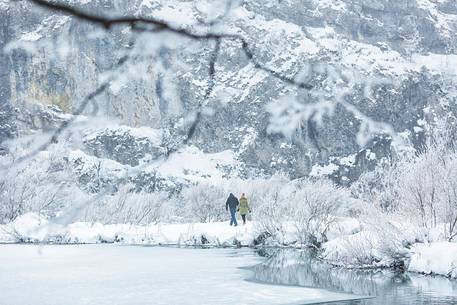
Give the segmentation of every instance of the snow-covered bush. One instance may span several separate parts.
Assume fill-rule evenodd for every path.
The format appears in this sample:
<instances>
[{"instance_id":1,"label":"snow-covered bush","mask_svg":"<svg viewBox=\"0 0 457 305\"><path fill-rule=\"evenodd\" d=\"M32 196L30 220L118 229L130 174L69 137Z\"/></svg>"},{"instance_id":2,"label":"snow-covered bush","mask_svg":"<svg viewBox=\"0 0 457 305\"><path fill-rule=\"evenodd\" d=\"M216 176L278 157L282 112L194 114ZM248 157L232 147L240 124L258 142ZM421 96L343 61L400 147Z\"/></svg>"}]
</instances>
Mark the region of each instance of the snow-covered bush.
<instances>
[{"instance_id":1,"label":"snow-covered bush","mask_svg":"<svg viewBox=\"0 0 457 305\"><path fill-rule=\"evenodd\" d=\"M323 248L322 257L327 260L335 264L357 267L360 266L371 266L381 261L381 259L376 250L377 238L369 231L363 231L351 235L339 237L324 244Z\"/></svg>"},{"instance_id":2,"label":"snow-covered bush","mask_svg":"<svg viewBox=\"0 0 457 305\"><path fill-rule=\"evenodd\" d=\"M324 249L322 256L336 264L349 265L355 267L387 267L404 268L408 259L410 245L420 239L421 231L408 223L403 223L398 215L393 215L385 212L382 207L370 206L364 210L362 215L360 215L359 220L362 225L361 230L353 234L345 235L335 238L324 244Z\"/></svg>"},{"instance_id":3,"label":"snow-covered bush","mask_svg":"<svg viewBox=\"0 0 457 305\"><path fill-rule=\"evenodd\" d=\"M448 133L440 134L434 134L429 143L422 152L412 155L402 156L394 160L392 165L377 169L373 172L362 175L359 181L352 186L352 190L355 195L371 203L374 208L380 207L384 213L410 224L428 231L426 240L432 241L439 239L454 240L457 235L457 153L455 149L455 140ZM441 232L441 238L434 233L438 228Z\"/></svg>"},{"instance_id":4,"label":"snow-covered bush","mask_svg":"<svg viewBox=\"0 0 457 305\"><path fill-rule=\"evenodd\" d=\"M253 217L256 222L256 229L259 234L265 234L271 237L275 240L281 243L284 241L286 230L286 223L289 213L287 210L289 201L295 190L284 177L277 176L271 179L256 183L248 197L248 199L250 195L253 208Z\"/></svg>"},{"instance_id":5,"label":"snow-covered bush","mask_svg":"<svg viewBox=\"0 0 457 305\"><path fill-rule=\"evenodd\" d=\"M120 188L118 192L114 194L103 196L85 209L83 218L82 220L90 222L100 222L104 224L139 224L143 225L148 224L153 224L169 220L174 211L174 206L165 193L155 193L135 192L133 185L125 185Z\"/></svg>"},{"instance_id":6,"label":"snow-covered bush","mask_svg":"<svg viewBox=\"0 0 457 305\"><path fill-rule=\"evenodd\" d=\"M444 173L442 185L444 189L443 200L443 220L445 224L445 236L448 241L452 241L456 239L457 235L457 155L453 155L453 156L446 164L447 171Z\"/></svg>"},{"instance_id":7,"label":"snow-covered bush","mask_svg":"<svg viewBox=\"0 0 457 305\"><path fill-rule=\"evenodd\" d=\"M393 202L394 212L402 215L404 220L414 223L418 226L428 229L433 229L445 223L443 234L447 240L452 240L457 234L457 175L457 153L448 150L444 150L439 147L431 146L427 151L419 155L412 160L404 160L398 163L395 168L396 183L386 190L396 196Z\"/></svg>"},{"instance_id":8,"label":"snow-covered bush","mask_svg":"<svg viewBox=\"0 0 457 305\"><path fill-rule=\"evenodd\" d=\"M364 173L360 176L358 180L350 186L351 193L357 198L366 202L369 202L377 207L381 207L385 212L393 208L393 204L397 195L394 186L398 184L398 177L396 167L385 164L376 168L373 171Z\"/></svg>"},{"instance_id":9,"label":"snow-covered bush","mask_svg":"<svg viewBox=\"0 0 457 305\"><path fill-rule=\"evenodd\" d=\"M19 216L28 212L33 212L47 216L55 216L57 212L72 202L78 196L79 190L73 180L69 169L63 160L47 152L42 152L35 158L18 166L13 162L11 167L0 176L0 222L11 222ZM10 161L2 159L1 163Z\"/></svg>"},{"instance_id":10,"label":"snow-covered bush","mask_svg":"<svg viewBox=\"0 0 457 305\"><path fill-rule=\"evenodd\" d=\"M426 228L432 228L436 226L438 222L438 214L440 207L440 198L442 174L444 169L441 165L437 155L433 151L429 151L421 155L411 162L402 162L397 165L396 169L397 177L397 184L393 186L393 190L398 196L395 200L395 208L400 212L414 220L417 224Z\"/></svg>"},{"instance_id":11,"label":"snow-covered bush","mask_svg":"<svg viewBox=\"0 0 457 305\"><path fill-rule=\"evenodd\" d=\"M333 183L327 180L309 180L291 181L281 176L274 179L264 180L263 184L258 181L251 190L254 208L253 217L256 223L256 227L259 234L266 234L280 243L294 240L302 244L318 246L327 239L326 233L337 216L347 216L352 213L354 208L361 208L355 204L359 202L353 198L348 190L336 187Z\"/></svg>"},{"instance_id":12,"label":"snow-covered bush","mask_svg":"<svg viewBox=\"0 0 457 305\"><path fill-rule=\"evenodd\" d=\"M337 187L327 180L319 180L317 181L305 180L298 185L296 190L289 200L289 219L293 224L296 230L297 240L302 244L310 244L317 245L326 240L326 233L338 214L338 210L342 210L351 200L349 191Z\"/></svg>"},{"instance_id":13,"label":"snow-covered bush","mask_svg":"<svg viewBox=\"0 0 457 305\"><path fill-rule=\"evenodd\" d=\"M227 195L222 187L207 182L203 182L185 189L182 193L182 199L184 203L185 215L190 221L205 222L221 221L227 218L226 217L225 204Z\"/></svg>"},{"instance_id":14,"label":"snow-covered bush","mask_svg":"<svg viewBox=\"0 0 457 305\"><path fill-rule=\"evenodd\" d=\"M433 136L424 150L415 154L408 154L400 156L393 160L392 164L377 168L374 172L363 174L358 182L351 187L352 193L367 202L366 208L360 208L361 214L358 220L362 223L362 230L356 234L339 237L328 242L324 246L324 257L337 263L358 266L387 266L399 268L406 268L413 250L420 243L431 243L444 240L451 241L456 239L457 233L457 153L455 149L455 141L448 134Z\"/></svg>"}]
</instances>

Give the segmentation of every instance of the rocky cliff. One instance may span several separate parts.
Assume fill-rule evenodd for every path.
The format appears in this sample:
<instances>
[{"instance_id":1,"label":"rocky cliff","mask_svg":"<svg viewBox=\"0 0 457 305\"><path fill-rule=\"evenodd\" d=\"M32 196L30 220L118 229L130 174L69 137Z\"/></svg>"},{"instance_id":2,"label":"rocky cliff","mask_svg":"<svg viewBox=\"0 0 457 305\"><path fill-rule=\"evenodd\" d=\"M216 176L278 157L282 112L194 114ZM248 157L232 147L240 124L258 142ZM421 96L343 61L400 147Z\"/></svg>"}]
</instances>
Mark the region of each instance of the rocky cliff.
<instances>
[{"instance_id":1,"label":"rocky cliff","mask_svg":"<svg viewBox=\"0 0 457 305\"><path fill-rule=\"evenodd\" d=\"M272 107L286 96L294 96L304 106L316 103L316 95L335 103L337 97L352 105L369 118L387 123L413 148L422 149L427 128L444 116L454 116L456 108L457 40L457 3L452 0L351 0L274 0L268 1L242 1L225 17L222 30L243 35L249 43L256 59L264 65L290 77L301 75L313 88L314 94L294 87L255 67L242 51L238 41L223 40L216 66L215 87L209 99L203 98L209 83L208 66L214 43L197 41L174 42L177 38L141 36L121 26L106 31L95 25L67 16L43 10L26 1L14 2L0 1L0 44L5 51L0 56L0 136L2 140L32 130L53 129L61 116L54 113L72 114L84 98L117 68L117 61L132 50L135 54L131 64L136 70L120 70L121 76L86 109L84 116L108 119L114 127L85 131L78 151L79 169L82 162L112 161L123 170L166 159L169 139L181 136L179 127L199 105L206 108L191 141L178 151L192 159L210 163L195 171L190 164L181 164L179 172L142 169L129 178L152 190L158 185L167 186L156 177L163 176L191 180L197 177L251 176L287 173L292 179L311 175L328 175L340 184L348 184L362 173L389 159L395 149L391 135L376 133L362 147L358 137L362 119L340 104L319 120L298 120L287 135L278 132L282 127L272 128ZM158 17L171 22L190 24L205 20L206 16L198 1L130 1L128 6L122 1L93 0L68 2L84 10L101 14L117 14ZM94 181L95 167L87 179Z\"/></svg>"}]
</instances>

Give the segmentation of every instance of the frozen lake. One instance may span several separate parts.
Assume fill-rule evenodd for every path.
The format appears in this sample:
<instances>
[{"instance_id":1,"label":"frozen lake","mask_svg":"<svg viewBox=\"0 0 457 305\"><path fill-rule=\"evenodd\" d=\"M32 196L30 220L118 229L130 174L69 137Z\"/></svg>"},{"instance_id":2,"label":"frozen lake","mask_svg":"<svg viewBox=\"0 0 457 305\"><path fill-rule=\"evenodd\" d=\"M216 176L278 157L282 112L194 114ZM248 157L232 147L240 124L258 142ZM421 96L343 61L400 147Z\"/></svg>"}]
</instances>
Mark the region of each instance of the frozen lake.
<instances>
[{"instance_id":1,"label":"frozen lake","mask_svg":"<svg viewBox=\"0 0 457 305\"><path fill-rule=\"evenodd\" d=\"M249 280L255 277L253 271L246 268L260 263L265 260L249 249L192 249L107 245L56 245L46 246L24 245L0 245L0 305L93 305L188 304L311 304L317 302L357 299L358 295L304 287L284 285L284 283L269 284Z\"/></svg>"}]
</instances>

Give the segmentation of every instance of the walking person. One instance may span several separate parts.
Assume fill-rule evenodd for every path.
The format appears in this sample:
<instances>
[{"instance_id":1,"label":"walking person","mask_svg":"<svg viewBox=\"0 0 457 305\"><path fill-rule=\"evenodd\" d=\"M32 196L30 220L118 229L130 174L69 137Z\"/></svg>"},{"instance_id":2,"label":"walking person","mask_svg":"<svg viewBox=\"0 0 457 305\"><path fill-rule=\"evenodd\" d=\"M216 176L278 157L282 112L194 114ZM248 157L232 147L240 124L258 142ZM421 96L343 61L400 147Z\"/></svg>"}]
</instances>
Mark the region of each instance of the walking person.
<instances>
[{"instance_id":1,"label":"walking person","mask_svg":"<svg viewBox=\"0 0 457 305\"><path fill-rule=\"evenodd\" d=\"M251 213L251 210L249 206L248 201L244 193L243 192L239 200L239 206L238 210L241 216L243 221L243 225L247 224L246 223L246 216L248 212Z\"/></svg>"},{"instance_id":2,"label":"walking person","mask_svg":"<svg viewBox=\"0 0 457 305\"><path fill-rule=\"evenodd\" d=\"M231 219L230 222L230 227L233 223L235 227L236 225L237 227L236 213L239 202L237 198L231 193L230 194L226 202L226 211L230 210Z\"/></svg>"}]
</instances>

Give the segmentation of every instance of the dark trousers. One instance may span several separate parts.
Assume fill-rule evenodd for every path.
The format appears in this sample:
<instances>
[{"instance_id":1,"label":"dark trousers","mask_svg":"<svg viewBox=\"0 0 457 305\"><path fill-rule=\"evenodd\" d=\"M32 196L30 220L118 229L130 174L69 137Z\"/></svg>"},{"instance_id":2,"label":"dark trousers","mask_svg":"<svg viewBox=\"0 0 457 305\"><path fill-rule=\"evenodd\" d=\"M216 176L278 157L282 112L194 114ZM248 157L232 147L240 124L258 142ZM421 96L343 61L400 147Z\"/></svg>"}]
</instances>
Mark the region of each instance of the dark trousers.
<instances>
[{"instance_id":1,"label":"dark trousers","mask_svg":"<svg viewBox=\"0 0 457 305\"><path fill-rule=\"evenodd\" d=\"M243 215L242 213L241 215L243 222L244 225L246 222L246 214Z\"/></svg>"},{"instance_id":2,"label":"dark trousers","mask_svg":"<svg viewBox=\"0 0 457 305\"><path fill-rule=\"evenodd\" d=\"M236 213L236 209L230 209L231 218L230 223L230 225L235 224L233 225L237 226Z\"/></svg>"}]
</instances>

